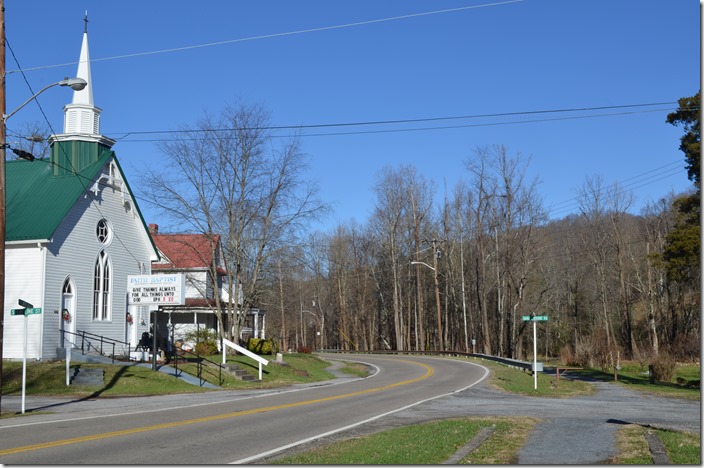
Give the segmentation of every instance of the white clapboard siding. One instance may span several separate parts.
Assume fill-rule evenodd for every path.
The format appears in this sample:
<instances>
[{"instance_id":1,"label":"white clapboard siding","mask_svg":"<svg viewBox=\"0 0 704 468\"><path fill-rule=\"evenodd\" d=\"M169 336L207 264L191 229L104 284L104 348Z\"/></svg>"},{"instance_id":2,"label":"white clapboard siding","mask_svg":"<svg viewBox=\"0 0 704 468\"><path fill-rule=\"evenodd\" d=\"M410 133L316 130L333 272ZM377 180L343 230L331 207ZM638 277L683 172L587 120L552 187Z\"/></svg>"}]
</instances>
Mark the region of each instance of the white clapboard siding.
<instances>
[{"instance_id":1,"label":"white clapboard siding","mask_svg":"<svg viewBox=\"0 0 704 468\"><path fill-rule=\"evenodd\" d=\"M134 208L131 195L123 196L122 190L127 190L124 184L102 185L97 193L89 192L80 198L55 232L46 257L46 303L49 308L60 309L63 283L70 276L75 285L74 298L76 306L76 329L126 342L127 325L125 320L127 309L127 276L140 274L140 266L151 261L154 255L146 228ZM108 253L111 269L111 316L109 320L93 320L93 278L95 263L102 249ZM45 326L44 341L45 349L44 358L55 358L60 338L58 321ZM111 241L104 246L96 237L96 226L102 217L110 223L112 234ZM142 326L135 320L137 336L147 329L146 325Z\"/></svg>"},{"instance_id":2,"label":"white clapboard siding","mask_svg":"<svg viewBox=\"0 0 704 468\"><path fill-rule=\"evenodd\" d=\"M31 245L10 245L6 246L5 307L5 313L3 343L3 358L10 359L22 359L24 350L24 332L25 318L21 316L11 316L11 309L19 309L18 299L22 299L36 307L43 308L42 314L31 315L27 319L27 358L35 359L42 356L42 322L53 317L46 317L47 312L42 301L43 279L43 262L44 252L36 243Z\"/></svg>"}]
</instances>

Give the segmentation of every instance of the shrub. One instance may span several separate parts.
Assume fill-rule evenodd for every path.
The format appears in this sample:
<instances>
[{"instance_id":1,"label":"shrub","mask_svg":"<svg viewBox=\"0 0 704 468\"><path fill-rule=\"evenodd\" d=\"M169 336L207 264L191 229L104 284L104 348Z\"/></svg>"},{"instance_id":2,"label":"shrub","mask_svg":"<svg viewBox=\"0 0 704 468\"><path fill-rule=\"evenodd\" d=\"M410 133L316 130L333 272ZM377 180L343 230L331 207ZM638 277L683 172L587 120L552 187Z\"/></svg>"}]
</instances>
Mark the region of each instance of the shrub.
<instances>
[{"instance_id":1,"label":"shrub","mask_svg":"<svg viewBox=\"0 0 704 468\"><path fill-rule=\"evenodd\" d=\"M572 351L571 347L568 345L566 345L561 348L560 353L560 361L564 364L570 366L582 366L582 364L577 361L576 357Z\"/></svg>"},{"instance_id":2,"label":"shrub","mask_svg":"<svg viewBox=\"0 0 704 468\"><path fill-rule=\"evenodd\" d=\"M218 346L217 346L219 338L218 334L215 330L203 329L188 332L185 336L185 340L191 342L195 342L195 353L201 355L213 355L218 353Z\"/></svg>"},{"instance_id":3,"label":"shrub","mask_svg":"<svg viewBox=\"0 0 704 468\"><path fill-rule=\"evenodd\" d=\"M299 346L297 350L298 353L304 353L308 354L312 353L312 351L310 347L304 346Z\"/></svg>"},{"instance_id":4,"label":"shrub","mask_svg":"<svg viewBox=\"0 0 704 468\"><path fill-rule=\"evenodd\" d=\"M206 342L200 342L196 344L196 345L194 350L196 354L203 356L211 356L218 353L217 347L214 343Z\"/></svg>"},{"instance_id":5,"label":"shrub","mask_svg":"<svg viewBox=\"0 0 704 468\"><path fill-rule=\"evenodd\" d=\"M701 354L701 342L699 337L694 334L687 334L679 333L669 350L673 353L675 358L688 362L696 362L699 358Z\"/></svg>"},{"instance_id":6,"label":"shrub","mask_svg":"<svg viewBox=\"0 0 704 468\"><path fill-rule=\"evenodd\" d=\"M277 341L270 339L248 338L246 349L260 355L264 354L273 355L279 351L279 346Z\"/></svg>"},{"instance_id":7,"label":"shrub","mask_svg":"<svg viewBox=\"0 0 704 468\"><path fill-rule=\"evenodd\" d=\"M653 368L653 376L656 381L663 382L671 382L675 373L676 367L676 360L670 353L660 353L658 357L654 359L652 364Z\"/></svg>"}]
</instances>

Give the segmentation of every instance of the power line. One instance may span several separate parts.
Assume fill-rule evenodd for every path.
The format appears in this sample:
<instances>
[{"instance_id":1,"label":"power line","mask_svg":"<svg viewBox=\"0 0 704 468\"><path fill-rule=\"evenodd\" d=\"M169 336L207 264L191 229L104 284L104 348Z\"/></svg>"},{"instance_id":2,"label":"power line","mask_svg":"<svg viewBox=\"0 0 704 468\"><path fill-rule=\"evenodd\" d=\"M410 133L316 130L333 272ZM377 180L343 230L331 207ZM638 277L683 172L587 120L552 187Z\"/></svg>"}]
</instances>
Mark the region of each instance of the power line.
<instances>
[{"instance_id":1,"label":"power line","mask_svg":"<svg viewBox=\"0 0 704 468\"><path fill-rule=\"evenodd\" d=\"M616 182L599 190L598 194L602 195L612 190L617 190L616 195L624 194L631 190L639 188L682 173L684 170L680 161L675 161L671 163L631 177L619 182ZM569 213L573 210L579 207L579 201L577 196L570 199L552 205L547 209L547 214L551 216L558 216ZM664 169L664 171L655 173Z\"/></svg>"},{"instance_id":2,"label":"power line","mask_svg":"<svg viewBox=\"0 0 704 468\"><path fill-rule=\"evenodd\" d=\"M386 22L395 21L426 16L449 13L481 8L490 7L522 2L524 0L507 0L507 1L439 10L362 21L287 32L269 34L214 42L202 44L143 52L95 59L91 59L92 62L108 61L129 58L176 52L243 42L304 34L332 30L355 27ZM6 71L6 74L20 72L33 71L78 64L80 62L67 62L65 63L22 69Z\"/></svg>"},{"instance_id":3,"label":"power line","mask_svg":"<svg viewBox=\"0 0 704 468\"><path fill-rule=\"evenodd\" d=\"M637 110L623 112L607 113L539 119L456 125L377 130L309 134L301 133L300 137L323 136L358 135L366 134L408 132L479 127L522 124L614 116L666 111L672 109L677 102L667 102L647 103L607 106L557 109L469 115L436 117L412 119L378 120L316 124L288 125L277 125L258 127L199 129L164 130L144 131L129 131L113 138L122 142L144 142L165 141L161 139L142 139L130 140L125 138L130 136L163 134L168 135L225 132L240 130L265 130L269 131L284 130L296 130L351 127L390 125L472 119L504 117L608 110L639 108L657 106L669 106L664 108Z\"/></svg>"},{"instance_id":4,"label":"power line","mask_svg":"<svg viewBox=\"0 0 704 468\"><path fill-rule=\"evenodd\" d=\"M64 152L65 159L71 167L69 168L81 185L85 191L88 191L88 186L81 180L85 177L79 175L74 169L70 158L66 155L64 146L59 145L60 151ZM127 245L120 238L116 232L113 233L114 238L123 246L125 250L133 259L139 263L139 259L133 254ZM52 134L56 134L39 101L36 97L34 100L37 104ZM21 69L17 58L6 37L5 39L5 43L12 55L19 68ZM105 218L96 200L92 199L91 202L101 217ZM32 88L24 72L22 70L21 74L31 93L34 95ZM39 161L45 161L40 159Z\"/></svg>"}]
</instances>

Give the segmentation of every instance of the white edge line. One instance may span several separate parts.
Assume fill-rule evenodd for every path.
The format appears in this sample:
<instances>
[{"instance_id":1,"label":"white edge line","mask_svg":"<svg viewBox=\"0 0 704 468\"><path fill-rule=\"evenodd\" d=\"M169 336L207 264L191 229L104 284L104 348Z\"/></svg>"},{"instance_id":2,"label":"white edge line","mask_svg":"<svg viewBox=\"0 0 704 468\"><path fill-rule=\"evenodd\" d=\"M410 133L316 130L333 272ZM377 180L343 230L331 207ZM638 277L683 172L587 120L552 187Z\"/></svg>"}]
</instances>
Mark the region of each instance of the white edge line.
<instances>
[{"instance_id":1,"label":"white edge line","mask_svg":"<svg viewBox=\"0 0 704 468\"><path fill-rule=\"evenodd\" d=\"M365 424L400 411L410 408L429 401L454 394L468 389L482 382L490 373L489 369L480 364L467 361L457 361L483 368L485 372L481 379L465 387L443 394L419 401L403 407L387 412L362 421L330 431L304 439L249 457L228 463L229 464L247 464L259 459L267 457L294 447L340 432Z\"/></svg>"},{"instance_id":2,"label":"white edge line","mask_svg":"<svg viewBox=\"0 0 704 468\"><path fill-rule=\"evenodd\" d=\"M153 413L204 406L208 406L264 397L313 389L344 384L360 380L374 377L380 373L380 369L372 364L365 363L377 369L374 373L366 377L355 378L347 380L334 380L331 382L324 381L318 384L312 384L306 387L292 388L285 388L280 390L270 389L275 391L264 392L254 395L243 396L200 403L195 403L188 405L173 406L166 408L160 408L148 410L138 409L131 411L116 413L100 414L88 416L30 422L0 426L0 431L12 428L58 423L82 421L91 419L117 417L138 414ZM226 392L237 392L237 390L222 390Z\"/></svg>"}]
</instances>

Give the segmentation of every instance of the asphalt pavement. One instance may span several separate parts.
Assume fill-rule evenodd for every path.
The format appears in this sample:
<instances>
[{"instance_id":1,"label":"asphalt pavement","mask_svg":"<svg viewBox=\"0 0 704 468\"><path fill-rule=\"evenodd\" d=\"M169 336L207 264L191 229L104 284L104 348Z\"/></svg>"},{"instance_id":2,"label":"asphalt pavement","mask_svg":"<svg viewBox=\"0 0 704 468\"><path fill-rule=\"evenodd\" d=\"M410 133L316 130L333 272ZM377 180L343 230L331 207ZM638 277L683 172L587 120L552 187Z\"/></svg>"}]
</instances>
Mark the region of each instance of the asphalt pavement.
<instances>
[{"instance_id":1,"label":"asphalt pavement","mask_svg":"<svg viewBox=\"0 0 704 468\"><path fill-rule=\"evenodd\" d=\"M318 441L315 445L396 427L444 418L480 416L526 416L540 419L519 454L518 464L600 464L617 454L616 433L623 424L637 424L645 426L701 433L701 402L646 395L618 384L592 381L598 392L592 395L567 398L554 398L519 396L491 388L485 382L450 396L429 401L355 428ZM233 393L242 398L279 392L304 390L310 386L342 384L349 380L356 380L337 371L336 365L329 369L340 378L328 382L305 385L295 385L288 388L244 391L219 391L195 394L142 397L131 397L130 407L140 411L184 404L196 404L200 401L212 403L221 394L223 398L232 399ZM125 407L121 398L87 398L79 399L27 396L25 406L27 411L53 412L57 419L70 412L73 416L103 414L124 411ZM2 411L19 411L21 403L20 397L5 395L2 399Z\"/></svg>"},{"instance_id":2,"label":"asphalt pavement","mask_svg":"<svg viewBox=\"0 0 704 468\"><path fill-rule=\"evenodd\" d=\"M484 383L449 397L431 401L392 415L382 421L373 422L376 427L359 428L356 435L373 432L388 427L394 427L449 417L494 416L526 416L540 419L518 455L518 464L603 464L617 454L616 435L619 428L626 424L636 424L651 427L701 433L701 402L647 395L614 383L591 381L597 390L594 395L557 398L519 396L490 388ZM550 378L547 374L538 378Z\"/></svg>"},{"instance_id":3,"label":"asphalt pavement","mask_svg":"<svg viewBox=\"0 0 704 468\"><path fill-rule=\"evenodd\" d=\"M636 424L649 427L701 433L701 402L688 400L647 395L617 384L586 379L597 388L595 394L563 398L530 397L512 394L489 387L485 381L476 386L445 398L436 399L390 415L386 417L318 441L310 446L318 446L339 440L365 435L388 429L440 419L479 416L533 417L542 420L534 428L526 443L518 453L518 464L540 465L591 464L603 464L617 454L616 435L619 428L627 424ZM551 378L550 374L544 373L538 378Z\"/></svg>"}]
</instances>

